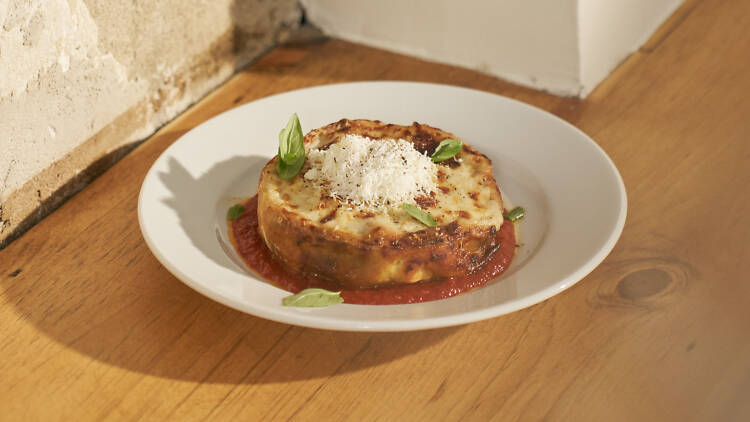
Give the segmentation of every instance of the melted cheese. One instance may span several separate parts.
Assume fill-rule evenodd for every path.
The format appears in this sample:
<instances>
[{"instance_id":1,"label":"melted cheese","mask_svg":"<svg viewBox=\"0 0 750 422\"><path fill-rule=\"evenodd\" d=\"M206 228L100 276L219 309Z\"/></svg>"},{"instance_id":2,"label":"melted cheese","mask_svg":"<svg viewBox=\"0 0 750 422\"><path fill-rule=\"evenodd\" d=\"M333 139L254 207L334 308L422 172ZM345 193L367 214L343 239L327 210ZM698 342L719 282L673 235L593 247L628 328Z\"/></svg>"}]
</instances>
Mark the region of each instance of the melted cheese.
<instances>
[{"instance_id":1,"label":"melted cheese","mask_svg":"<svg viewBox=\"0 0 750 422\"><path fill-rule=\"evenodd\" d=\"M305 181L318 185L330 195L353 205L375 208L398 206L405 202L414 203L414 198L420 195L427 195L437 189L437 168L430 158L414 149L413 144L403 139L383 139L375 141L367 137L354 134L345 134L338 142L331 145L326 149L313 149L307 152L307 157L310 167L304 174Z\"/></svg>"}]
</instances>

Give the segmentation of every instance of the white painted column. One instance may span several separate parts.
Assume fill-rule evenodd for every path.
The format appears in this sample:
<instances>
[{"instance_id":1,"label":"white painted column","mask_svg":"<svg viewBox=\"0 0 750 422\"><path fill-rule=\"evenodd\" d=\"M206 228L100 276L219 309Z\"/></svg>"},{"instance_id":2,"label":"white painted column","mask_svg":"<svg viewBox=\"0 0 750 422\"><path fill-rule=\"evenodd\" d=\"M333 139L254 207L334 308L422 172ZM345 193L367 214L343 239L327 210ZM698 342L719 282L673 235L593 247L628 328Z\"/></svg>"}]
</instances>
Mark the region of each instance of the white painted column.
<instances>
[{"instance_id":1,"label":"white painted column","mask_svg":"<svg viewBox=\"0 0 750 422\"><path fill-rule=\"evenodd\" d=\"M329 35L426 59L475 69L517 83L561 95L586 96L621 61L640 46L664 19L680 4L681 0L411 0L352 1L348 0L301 0L309 20Z\"/></svg>"}]
</instances>

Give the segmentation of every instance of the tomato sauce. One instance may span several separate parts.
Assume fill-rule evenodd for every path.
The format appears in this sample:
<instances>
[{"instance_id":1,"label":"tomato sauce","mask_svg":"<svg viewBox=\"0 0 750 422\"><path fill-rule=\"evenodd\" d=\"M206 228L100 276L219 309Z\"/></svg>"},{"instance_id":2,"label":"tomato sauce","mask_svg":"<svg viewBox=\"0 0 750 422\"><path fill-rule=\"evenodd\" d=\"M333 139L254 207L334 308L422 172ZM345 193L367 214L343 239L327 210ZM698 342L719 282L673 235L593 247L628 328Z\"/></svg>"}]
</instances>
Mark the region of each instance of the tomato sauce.
<instances>
[{"instance_id":1,"label":"tomato sauce","mask_svg":"<svg viewBox=\"0 0 750 422\"><path fill-rule=\"evenodd\" d=\"M426 282L361 289L341 289L334 284L309 275L299 274L286 268L274 256L263 240L259 232L257 213L257 195L244 204L245 212L235 220L229 222L231 235L236 250L248 266L259 275L276 286L293 293L309 288L316 287L334 291L340 291L345 303L354 304L405 304L437 300L457 295L483 285L500 275L510 264L514 256L516 240L513 224L508 221L502 225L496 234L499 246L488 262L480 270L468 275Z\"/></svg>"}]
</instances>

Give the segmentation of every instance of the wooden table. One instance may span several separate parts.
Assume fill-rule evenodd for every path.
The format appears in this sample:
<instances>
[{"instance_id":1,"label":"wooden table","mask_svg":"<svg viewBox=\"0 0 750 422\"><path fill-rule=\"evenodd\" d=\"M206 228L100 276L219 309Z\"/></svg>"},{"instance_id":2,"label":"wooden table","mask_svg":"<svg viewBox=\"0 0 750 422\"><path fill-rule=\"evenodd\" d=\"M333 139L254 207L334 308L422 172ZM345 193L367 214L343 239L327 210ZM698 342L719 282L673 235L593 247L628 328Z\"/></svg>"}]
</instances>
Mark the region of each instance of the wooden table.
<instances>
[{"instance_id":1,"label":"wooden table","mask_svg":"<svg viewBox=\"0 0 750 422\"><path fill-rule=\"evenodd\" d=\"M541 420L750 420L750 56L750 1L688 1L642 49L627 60L586 100L564 99L518 87L471 71L426 62L336 40L277 48L164 128L45 220L0 252L0 420L200 419L223 420ZM186 131L225 109L274 93L331 82L371 79L404 79L463 85L516 98L559 115L591 135L610 155L623 174L630 201L627 225L618 244L601 266L574 287L536 306L505 316L460 327L405 333L344 333L294 327L249 316L215 303L184 286L155 260L142 240L136 217L137 194L146 171L160 153Z\"/></svg>"}]
</instances>

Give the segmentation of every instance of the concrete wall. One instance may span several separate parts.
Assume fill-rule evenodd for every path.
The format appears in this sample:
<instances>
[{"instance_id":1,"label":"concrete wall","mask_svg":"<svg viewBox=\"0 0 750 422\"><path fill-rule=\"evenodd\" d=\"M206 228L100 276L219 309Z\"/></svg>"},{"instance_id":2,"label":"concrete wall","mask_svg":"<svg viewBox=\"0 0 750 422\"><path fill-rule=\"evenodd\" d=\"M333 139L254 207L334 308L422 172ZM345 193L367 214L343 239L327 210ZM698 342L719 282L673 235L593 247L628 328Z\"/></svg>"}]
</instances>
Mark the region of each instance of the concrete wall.
<instances>
[{"instance_id":1,"label":"concrete wall","mask_svg":"<svg viewBox=\"0 0 750 422\"><path fill-rule=\"evenodd\" d=\"M524 85L561 95L584 97L626 57L640 46L666 17L673 12L683 0L409 0L352 1L348 0L301 0L310 20L330 35L432 60L475 69Z\"/></svg>"},{"instance_id":2,"label":"concrete wall","mask_svg":"<svg viewBox=\"0 0 750 422\"><path fill-rule=\"evenodd\" d=\"M163 0L159 1L59 0L0 0L0 246L93 177L91 163L115 160L135 142L144 138L227 78L239 67L265 50L298 25L301 13L296 0Z\"/></svg>"}]
</instances>

